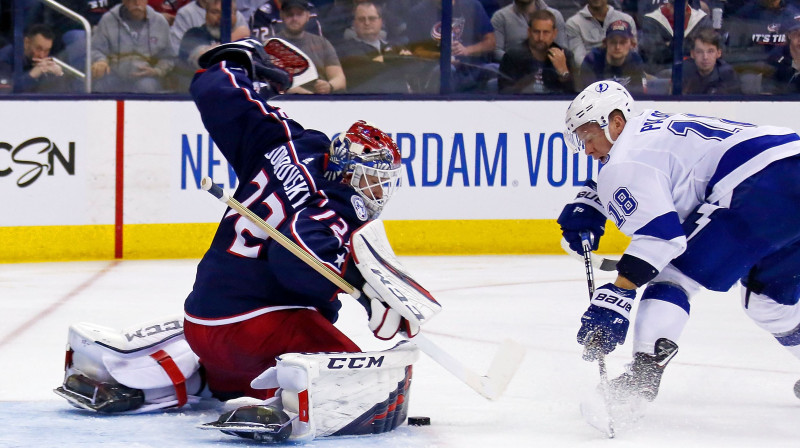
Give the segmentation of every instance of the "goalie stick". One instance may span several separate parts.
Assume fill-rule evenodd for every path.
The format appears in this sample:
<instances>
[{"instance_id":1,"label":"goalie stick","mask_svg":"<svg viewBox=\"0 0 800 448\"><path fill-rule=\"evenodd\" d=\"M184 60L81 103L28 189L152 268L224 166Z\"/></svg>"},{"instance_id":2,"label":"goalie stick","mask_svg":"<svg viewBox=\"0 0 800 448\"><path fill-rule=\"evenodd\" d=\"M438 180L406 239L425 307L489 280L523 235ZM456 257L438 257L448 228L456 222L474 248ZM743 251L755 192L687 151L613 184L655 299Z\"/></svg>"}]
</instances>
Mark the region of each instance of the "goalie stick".
<instances>
[{"instance_id":1,"label":"goalie stick","mask_svg":"<svg viewBox=\"0 0 800 448\"><path fill-rule=\"evenodd\" d=\"M498 398L503 392L519 367L524 355L524 347L512 341L504 341L492 361L486 375L479 375L422 334L417 334L412 340L423 352L457 378L481 395L490 400ZM201 188L208 192L262 229L278 243L348 294L357 299L362 293L321 262L228 194L208 177L201 179Z\"/></svg>"}]
</instances>

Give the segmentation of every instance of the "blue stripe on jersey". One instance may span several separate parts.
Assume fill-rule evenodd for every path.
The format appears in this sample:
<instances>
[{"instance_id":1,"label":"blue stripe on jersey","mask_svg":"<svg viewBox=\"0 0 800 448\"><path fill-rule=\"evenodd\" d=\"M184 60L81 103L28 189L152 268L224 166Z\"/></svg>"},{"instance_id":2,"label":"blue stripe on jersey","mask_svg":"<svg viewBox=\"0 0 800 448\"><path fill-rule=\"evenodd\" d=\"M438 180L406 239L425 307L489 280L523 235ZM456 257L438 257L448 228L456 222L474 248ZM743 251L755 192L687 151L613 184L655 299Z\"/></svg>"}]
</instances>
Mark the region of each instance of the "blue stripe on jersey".
<instances>
[{"instance_id":1,"label":"blue stripe on jersey","mask_svg":"<svg viewBox=\"0 0 800 448\"><path fill-rule=\"evenodd\" d=\"M680 222L679 216L675 210L655 218L633 233L636 235L649 236L665 240L671 240L677 237L684 236L684 232Z\"/></svg>"},{"instance_id":2,"label":"blue stripe on jersey","mask_svg":"<svg viewBox=\"0 0 800 448\"><path fill-rule=\"evenodd\" d=\"M706 197L710 196L716 184L736 169L758 156L765 151L777 146L800 140L800 136L796 133L784 135L764 135L743 141L729 148L721 158L717 166L716 170L712 176L706 189Z\"/></svg>"}]
</instances>

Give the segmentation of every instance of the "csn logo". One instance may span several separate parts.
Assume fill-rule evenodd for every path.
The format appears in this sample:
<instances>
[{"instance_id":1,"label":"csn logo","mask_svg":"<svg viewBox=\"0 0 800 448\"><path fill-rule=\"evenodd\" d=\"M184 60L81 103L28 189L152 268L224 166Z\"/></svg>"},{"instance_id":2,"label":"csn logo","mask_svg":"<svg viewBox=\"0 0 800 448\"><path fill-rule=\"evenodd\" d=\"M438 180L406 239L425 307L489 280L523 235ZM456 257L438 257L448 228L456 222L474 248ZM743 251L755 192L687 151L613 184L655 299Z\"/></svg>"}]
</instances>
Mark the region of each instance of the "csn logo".
<instances>
[{"instance_id":1,"label":"csn logo","mask_svg":"<svg viewBox=\"0 0 800 448\"><path fill-rule=\"evenodd\" d=\"M63 169L70 175L75 175L75 142L69 142L66 156L56 144L46 137L34 137L20 144L15 147L8 142L0 141L0 178L15 175L17 187L26 187L34 183L45 171L48 176L54 176L56 163L60 164Z\"/></svg>"}]
</instances>

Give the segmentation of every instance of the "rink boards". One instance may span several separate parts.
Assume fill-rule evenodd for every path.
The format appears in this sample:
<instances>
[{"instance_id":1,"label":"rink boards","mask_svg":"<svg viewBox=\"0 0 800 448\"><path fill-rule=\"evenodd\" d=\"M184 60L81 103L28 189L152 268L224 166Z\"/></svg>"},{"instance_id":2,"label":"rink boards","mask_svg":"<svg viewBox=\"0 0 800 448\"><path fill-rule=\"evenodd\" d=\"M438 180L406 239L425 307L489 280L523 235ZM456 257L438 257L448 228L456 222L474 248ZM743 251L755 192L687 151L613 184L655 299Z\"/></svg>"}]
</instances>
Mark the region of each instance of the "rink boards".
<instances>
[{"instance_id":1,"label":"rink boards","mask_svg":"<svg viewBox=\"0 0 800 448\"><path fill-rule=\"evenodd\" d=\"M126 258L179 258L200 256L208 246L225 206L200 190L200 179L207 175L231 191L239 182L206 131L191 101L70 101L4 101L0 111L0 190L3 198L0 219L0 262ZM364 117L394 136L404 156L403 185L382 215L395 250L401 254L477 254L560 253L558 225L554 222L564 204L570 201L586 179L597 175L599 165L585 156L571 153L562 140L563 118L567 101L456 101L444 102L422 101L276 101L292 119L332 136ZM685 111L762 124L776 124L794 127L795 103L672 102L658 105L663 111ZM624 249L627 239L610 226L600 249L616 254ZM656 107L653 103L639 103L642 108Z\"/></svg>"}]
</instances>

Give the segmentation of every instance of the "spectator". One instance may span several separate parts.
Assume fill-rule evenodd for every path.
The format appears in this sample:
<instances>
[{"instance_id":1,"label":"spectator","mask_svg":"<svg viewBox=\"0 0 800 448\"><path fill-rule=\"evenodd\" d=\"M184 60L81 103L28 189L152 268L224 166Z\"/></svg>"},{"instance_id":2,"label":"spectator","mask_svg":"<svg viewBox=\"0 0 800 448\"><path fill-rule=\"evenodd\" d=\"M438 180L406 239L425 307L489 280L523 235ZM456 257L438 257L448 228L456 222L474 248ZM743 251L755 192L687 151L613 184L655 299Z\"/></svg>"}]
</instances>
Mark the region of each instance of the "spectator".
<instances>
[{"instance_id":1,"label":"spectator","mask_svg":"<svg viewBox=\"0 0 800 448\"><path fill-rule=\"evenodd\" d=\"M355 33L354 38L343 41L338 50L348 86L348 91L354 93L408 93L408 85L405 79L404 56L412 54L407 50L393 47L380 37L383 24L381 6L369 1L363 1L358 3L354 11L353 26Z\"/></svg>"},{"instance_id":2,"label":"spectator","mask_svg":"<svg viewBox=\"0 0 800 448\"><path fill-rule=\"evenodd\" d=\"M775 70L771 80L774 85L772 91L778 94L796 94L800 93L800 17L796 17L786 24L783 29L789 41L788 45L776 48L771 54L769 59L769 63Z\"/></svg>"},{"instance_id":3,"label":"spectator","mask_svg":"<svg viewBox=\"0 0 800 448\"><path fill-rule=\"evenodd\" d=\"M312 6L307 0L286 0L282 1L281 17L285 27L277 36L286 40L299 48L309 56L315 65L320 78L306 85L289 89L286 93L317 94L328 94L343 91L346 87L346 79L339 60L335 50L329 41L323 37L304 31L311 17L311 10Z\"/></svg>"},{"instance_id":4,"label":"spectator","mask_svg":"<svg viewBox=\"0 0 800 448\"><path fill-rule=\"evenodd\" d=\"M174 23L175 17L179 9L189 3L190 0L148 0L148 5L163 16L171 26Z\"/></svg>"},{"instance_id":5,"label":"spectator","mask_svg":"<svg viewBox=\"0 0 800 448\"><path fill-rule=\"evenodd\" d=\"M122 0L122 4L116 6L103 15L93 36L92 43L92 72L95 90L102 92L134 92L153 93L162 91L164 78L174 66L173 54L169 42L169 26L165 18L147 5L147 0Z\"/></svg>"},{"instance_id":6,"label":"spectator","mask_svg":"<svg viewBox=\"0 0 800 448\"><path fill-rule=\"evenodd\" d=\"M642 22L645 16L659 8L670 1L668 0L642 0L638 1L628 0L623 0L621 3L621 9L633 17L638 25L642 25ZM707 13L705 14L710 14L710 8L706 2L698 0L687 0L685 3L694 9L700 9Z\"/></svg>"},{"instance_id":7,"label":"spectator","mask_svg":"<svg viewBox=\"0 0 800 448\"><path fill-rule=\"evenodd\" d=\"M35 93L65 91L65 84L62 78L64 73L61 67L49 56L55 36L53 31L49 26L42 24L35 24L30 26L23 36L23 72L19 78L14 79L14 49L11 43L0 49L0 81L5 87L13 84L18 92L27 93Z\"/></svg>"},{"instance_id":8,"label":"spectator","mask_svg":"<svg viewBox=\"0 0 800 448\"><path fill-rule=\"evenodd\" d=\"M276 0L268 0L253 11L248 23L251 35L255 39L263 43L268 39L277 35L277 26L280 22L280 8Z\"/></svg>"},{"instance_id":9,"label":"spectator","mask_svg":"<svg viewBox=\"0 0 800 448\"><path fill-rule=\"evenodd\" d=\"M561 13L557 10L548 6L543 0L514 0L512 3L498 10L491 18L491 23L494 29L496 45L494 52L494 60L500 62L508 49L519 46L528 40L529 19L530 15L539 10L548 10L555 16L557 35L555 42L562 48L566 48L567 44L565 22Z\"/></svg>"},{"instance_id":10,"label":"spectator","mask_svg":"<svg viewBox=\"0 0 800 448\"><path fill-rule=\"evenodd\" d=\"M488 70L487 64L491 61L492 54L495 48L495 39L492 25L481 4L476 0L453 0L452 41L451 53L454 60L453 69L454 86L456 91L466 92L484 90L490 78L496 75L496 70ZM428 70L427 76L421 78L423 83L416 88L420 91L439 92L439 66L441 35L441 0L422 0L410 11L408 25L409 46L414 56L429 62L427 69L423 63L421 70Z\"/></svg>"},{"instance_id":11,"label":"spectator","mask_svg":"<svg viewBox=\"0 0 800 448\"><path fill-rule=\"evenodd\" d=\"M206 23L206 13L205 11L207 0L193 0L179 9L176 15L175 20L170 29L170 45L174 54L177 54L180 46L181 40L186 31L192 28L201 26ZM239 35L246 30L249 35L249 28L247 28L247 21L243 15L237 11L236 18L231 22L237 24L237 29L232 29L231 35Z\"/></svg>"},{"instance_id":12,"label":"spectator","mask_svg":"<svg viewBox=\"0 0 800 448\"><path fill-rule=\"evenodd\" d=\"M346 40L355 38L355 30L352 25L355 7L367 0L336 0L324 5L318 5L318 16L320 23L321 34L337 48ZM381 8L383 27L380 34L380 38L394 44L404 45L405 43L400 35L404 30L404 24L397 11L408 11L404 7L405 0L392 0L387 3L383 0L369 0Z\"/></svg>"},{"instance_id":13,"label":"spectator","mask_svg":"<svg viewBox=\"0 0 800 448\"><path fill-rule=\"evenodd\" d=\"M783 47L786 43L786 35L781 25L792 21L800 12L796 7L787 4L781 0L751 0L742 7L735 16L728 21L727 29L730 33L730 40L727 60L736 68L737 72L765 74L771 71L766 61L768 54L777 47Z\"/></svg>"},{"instance_id":14,"label":"spectator","mask_svg":"<svg viewBox=\"0 0 800 448\"><path fill-rule=\"evenodd\" d=\"M722 59L722 38L713 28L703 28L693 35L691 58L685 61L683 67L683 94L735 94L741 91L738 77L732 66Z\"/></svg>"},{"instance_id":15,"label":"spectator","mask_svg":"<svg viewBox=\"0 0 800 448\"><path fill-rule=\"evenodd\" d=\"M606 36L600 47L592 49L590 53L585 57L580 71L581 86L585 87L594 82L601 80L613 80L623 85L631 92L645 93L646 79L644 64L640 56L634 51L635 43L632 27L627 20L619 20L610 24L606 32Z\"/></svg>"},{"instance_id":16,"label":"spectator","mask_svg":"<svg viewBox=\"0 0 800 448\"><path fill-rule=\"evenodd\" d=\"M478 0L481 5L486 13L488 17L492 17L502 6L506 6L504 2L500 0Z\"/></svg>"},{"instance_id":17,"label":"spectator","mask_svg":"<svg viewBox=\"0 0 800 448\"><path fill-rule=\"evenodd\" d=\"M72 66L82 71L86 70L86 32L80 23L69 17L51 8L45 8L44 15L44 21L52 27L57 38L54 42L54 52ZM59 0L59 3L81 15L88 21L92 28L96 27L102 16L115 6L120 4L120 0ZM60 35L60 43L58 37Z\"/></svg>"},{"instance_id":18,"label":"spectator","mask_svg":"<svg viewBox=\"0 0 800 448\"><path fill-rule=\"evenodd\" d=\"M574 15L585 6L585 0L547 0L548 6L556 9L563 14L561 16L568 18ZM506 0L506 4L510 2L510 0Z\"/></svg>"},{"instance_id":19,"label":"spectator","mask_svg":"<svg viewBox=\"0 0 800 448\"><path fill-rule=\"evenodd\" d=\"M322 35L337 48L345 39L345 33L351 26L353 22L354 8L361 1L355 0L336 0L324 5L318 6L318 17L321 25ZM353 36L351 29L351 37Z\"/></svg>"},{"instance_id":20,"label":"spectator","mask_svg":"<svg viewBox=\"0 0 800 448\"><path fill-rule=\"evenodd\" d=\"M594 48L600 47L605 38L605 31L611 23L620 20L626 21L629 25L633 36L637 34L635 22L631 16L615 9L609 5L607 0L587 0L586 6L567 20L566 25L568 48L572 53L575 59L576 65L581 65L588 52Z\"/></svg>"},{"instance_id":21,"label":"spectator","mask_svg":"<svg viewBox=\"0 0 800 448\"><path fill-rule=\"evenodd\" d=\"M674 0L669 1L643 17L639 52L647 64L649 72L657 76L666 78L670 76L673 59L673 31L675 27L674 20ZM692 9L687 2L685 9L683 55L688 56L698 30L711 27L710 17L700 9Z\"/></svg>"},{"instance_id":22,"label":"spectator","mask_svg":"<svg viewBox=\"0 0 800 448\"><path fill-rule=\"evenodd\" d=\"M176 81L176 89L181 92L187 91L192 77L199 68L198 60L200 55L221 43L221 36L220 25L222 14L222 0L208 0L206 11L206 21L204 25L189 29L182 38L174 73L174 77ZM236 26L236 15L232 23L233 33L231 37L232 41L248 37L246 28ZM232 0L232 10L236 8L237 2Z\"/></svg>"},{"instance_id":23,"label":"spectator","mask_svg":"<svg viewBox=\"0 0 800 448\"><path fill-rule=\"evenodd\" d=\"M556 25L556 16L546 9L542 9L535 12L530 16L528 32L528 38L522 43L506 52L501 62L498 83L500 93L574 93L574 70L571 66L573 60L572 55L555 42L558 32Z\"/></svg>"},{"instance_id":24,"label":"spectator","mask_svg":"<svg viewBox=\"0 0 800 448\"><path fill-rule=\"evenodd\" d=\"M271 5L268 7L273 8L277 6L276 0L239 0L236 7L232 9L234 9L241 13L247 24L251 21L256 11L265 6L266 5Z\"/></svg>"}]
</instances>

